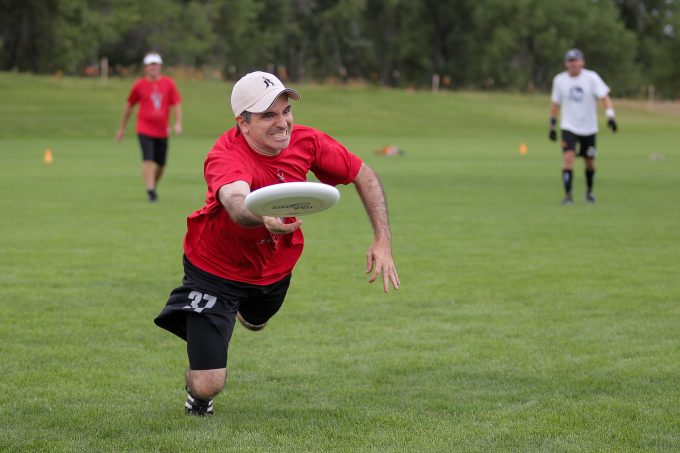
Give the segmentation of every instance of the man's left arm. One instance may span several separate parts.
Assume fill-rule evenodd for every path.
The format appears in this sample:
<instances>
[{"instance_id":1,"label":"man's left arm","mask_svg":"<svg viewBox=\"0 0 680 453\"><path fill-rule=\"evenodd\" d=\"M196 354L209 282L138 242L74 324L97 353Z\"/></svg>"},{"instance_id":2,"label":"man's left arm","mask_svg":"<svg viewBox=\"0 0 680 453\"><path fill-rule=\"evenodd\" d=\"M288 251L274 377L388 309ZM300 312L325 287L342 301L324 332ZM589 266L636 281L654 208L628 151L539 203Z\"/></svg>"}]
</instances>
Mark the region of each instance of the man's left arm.
<instances>
[{"instance_id":1,"label":"man's left arm","mask_svg":"<svg viewBox=\"0 0 680 453\"><path fill-rule=\"evenodd\" d=\"M618 126L616 121L615 114L612 101L609 95L605 95L605 96L601 98L606 114L608 127L613 131L611 132L617 132Z\"/></svg>"},{"instance_id":2,"label":"man's left arm","mask_svg":"<svg viewBox=\"0 0 680 453\"><path fill-rule=\"evenodd\" d=\"M391 248L391 238L385 194L378 176L373 169L364 163L353 182L371 222L374 232L374 240L367 252L367 262L366 273L371 273L369 280L370 284L377 279L378 275L382 276L384 292L388 292L390 282L395 289L399 289L400 283L396 267L393 260Z\"/></svg>"}]
</instances>

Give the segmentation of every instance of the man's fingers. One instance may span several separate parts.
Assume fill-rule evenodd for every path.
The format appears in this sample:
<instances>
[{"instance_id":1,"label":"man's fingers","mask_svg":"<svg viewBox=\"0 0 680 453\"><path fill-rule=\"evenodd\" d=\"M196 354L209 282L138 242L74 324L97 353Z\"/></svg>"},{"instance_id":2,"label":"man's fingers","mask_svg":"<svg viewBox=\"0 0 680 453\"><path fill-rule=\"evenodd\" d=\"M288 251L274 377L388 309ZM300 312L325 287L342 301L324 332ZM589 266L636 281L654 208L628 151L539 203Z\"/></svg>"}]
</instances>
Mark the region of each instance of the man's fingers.
<instances>
[{"instance_id":1,"label":"man's fingers","mask_svg":"<svg viewBox=\"0 0 680 453\"><path fill-rule=\"evenodd\" d=\"M392 286L396 289L398 290L400 286L400 282L396 269L393 269L395 270L391 273L390 278L392 282Z\"/></svg>"},{"instance_id":2,"label":"man's fingers","mask_svg":"<svg viewBox=\"0 0 680 453\"><path fill-rule=\"evenodd\" d=\"M281 223L278 227L273 230L272 231L278 234L288 234L293 232L299 228L302 224L302 220L298 220L295 222L287 224Z\"/></svg>"},{"instance_id":3,"label":"man's fingers","mask_svg":"<svg viewBox=\"0 0 680 453\"><path fill-rule=\"evenodd\" d=\"M295 231L301 226L303 222L302 220L298 220L292 223L286 224L281 221L281 219L273 217L264 217L264 222L266 227L268 231L274 234L289 234Z\"/></svg>"},{"instance_id":4,"label":"man's fingers","mask_svg":"<svg viewBox=\"0 0 680 453\"><path fill-rule=\"evenodd\" d=\"M399 291L400 283L395 267L391 266L389 270L383 273L384 290L386 293L389 292L389 283L391 282L393 288Z\"/></svg>"},{"instance_id":5,"label":"man's fingers","mask_svg":"<svg viewBox=\"0 0 680 453\"><path fill-rule=\"evenodd\" d=\"M366 266L366 273L371 274L369 278L369 283L374 283L380 275L382 278L384 292L389 292L390 283L395 289L399 289L400 283L396 268L389 252L377 251L377 252L371 247L366 255L367 259Z\"/></svg>"},{"instance_id":6,"label":"man's fingers","mask_svg":"<svg viewBox=\"0 0 680 453\"><path fill-rule=\"evenodd\" d=\"M303 221L301 220L296 220L296 222L289 224L283 224L288 226L292 229L290 230L293 231L297 229L302 225Z\"/></svg>"},{"instance_id":7,"label":"man's fingers","mask_svg":"<svg viewBox=\"0 0 680 453\"><path fill-rule=\"evenodd\" d=\"M370 273L374 266L374 261L372 256L369 252L369 254L367 254L366 273L366 274Z\"/></svg>"},{"instance_id":8,"label":"man's fingers","mask_svg":"<svg viewBox=\"0 0 680 453\"><path fill-rule=\"evenodd\" d=\"M375 282L378 278L378 276L382 276L383 286L384 292L389 292L389 287L391 282L393 288L398 290L400 286L400 281L397 273L393 266L378 265L374 263L374 268L372 273L369 279L369 283Z\"/></svg>"}]
</instances>

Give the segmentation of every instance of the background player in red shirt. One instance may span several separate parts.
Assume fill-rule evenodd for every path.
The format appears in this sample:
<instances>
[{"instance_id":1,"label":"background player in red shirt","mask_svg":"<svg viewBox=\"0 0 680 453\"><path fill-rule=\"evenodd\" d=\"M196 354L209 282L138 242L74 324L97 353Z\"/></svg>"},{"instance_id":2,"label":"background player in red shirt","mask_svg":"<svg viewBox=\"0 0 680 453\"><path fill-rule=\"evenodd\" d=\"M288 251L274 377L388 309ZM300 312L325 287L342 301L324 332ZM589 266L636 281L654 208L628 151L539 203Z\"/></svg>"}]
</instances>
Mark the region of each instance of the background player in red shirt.
<instances>
[{"instance_id":1,"label":"background player in red shirt","mask_svg":"<svg viewBox=\"0 0 680 453\"><path fill-rule=\"evenodd\" d=\"M261 330L282 305L290 282L292 270L301 254L304 240L298 219L257 216L245 207L244 198L252 191L265 186L286 182L305 181L309 170L322 182L333 185L353 183L367 212L374 231L374 239L367 252L367 271L370 283L381 277L384 291L389 291L389 286L399 289L400 282L391 252L391 235L384 193L377 175L373 170L331 137L313 128L294 124L289 99L300 100L299 92L285 87L275 75L256 71L241 78L233 88L231 102L237 125L219 138L205 160L204 173L207 184L206 202L203 208L191 214L187 220L188 227L184 242L184 274L183 285L173 290L162 312L155 320L156 324L186 340L189 366L185 374L188 394L185 406L187 414L212 415L213 398L223 389L227 374L227 350L236 319L249 330Z\"/></svg>"},{"instance_id":2,"label":"background player in red shirt","mask_svg":"<svg viewBox=\"0 0 680 453\"><path fill-rule=\"evenodd\" d=\"M143 58L145 77L135 82L128 97L127 101L115 139L120 142L124 138L125 127L135 105L140 104L137 121L137 132L142 153L143 164L142 169L143 180L147 190L149 201L153 202L157 200L156 187L163 173L167 158L170 109L174 118L174 132L179 135L182 131L182 121L181 98L172 78L161 75L162 58L156 53L149 53Z\"/></svg>"}]
</instances>

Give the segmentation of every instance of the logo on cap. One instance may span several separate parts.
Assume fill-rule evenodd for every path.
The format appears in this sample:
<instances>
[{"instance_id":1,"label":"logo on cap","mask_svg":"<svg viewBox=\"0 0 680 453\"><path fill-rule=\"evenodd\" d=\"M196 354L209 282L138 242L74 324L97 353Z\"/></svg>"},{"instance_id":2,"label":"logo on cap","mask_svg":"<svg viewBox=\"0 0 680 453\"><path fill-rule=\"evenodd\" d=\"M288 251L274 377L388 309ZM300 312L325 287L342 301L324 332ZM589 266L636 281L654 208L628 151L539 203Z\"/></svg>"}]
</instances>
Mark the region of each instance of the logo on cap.
<instances>
[{"instance_id":1,"label":"logo on cap","mask_svg":"<svg viewBox=\"0 0 680 453\"><path fill-rule=\"evenodd\" d=\"M269 78L263 76L263 80L265 84L265 87L266 89L270 87L275 85L274 81L273 83Z\"/></svg>"}]
</instances>

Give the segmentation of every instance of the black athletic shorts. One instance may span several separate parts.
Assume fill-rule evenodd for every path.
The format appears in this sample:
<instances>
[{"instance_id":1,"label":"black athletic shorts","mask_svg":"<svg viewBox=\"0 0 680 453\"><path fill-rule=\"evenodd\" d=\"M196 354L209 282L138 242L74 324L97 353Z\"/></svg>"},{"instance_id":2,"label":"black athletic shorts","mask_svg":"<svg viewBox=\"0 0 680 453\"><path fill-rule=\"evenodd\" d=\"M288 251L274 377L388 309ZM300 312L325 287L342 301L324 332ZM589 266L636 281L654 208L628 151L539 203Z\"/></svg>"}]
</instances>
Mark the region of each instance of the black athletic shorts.
<instances>
[{"instance_id":1,"label":"black athletic shorts","mask_svg":"<svg viewBox=\"0 0 680 453\"><path fill-rule=\"evenodd\" d=\"M165 166L167 158L168 142L168 138L158 138L140 134L138 136L143 160L153 161L160 166Z\"/></svg>"},{"instance_id":2,"label":"black athletic shorts","mask_svg":"<svg viewBox=\"0 0 680 453\"><path fill-rule=\"evenodd\" d=\"M596 148L596 134L585 136L577 135L567 130L561 130L562 140L562 145L563 151L576 151L576 145L579 144L580 148L577 154L578 156L591 159L595 159L597 153Z\"/></svg>"},{"instance_id":3,"label":"black athletic shorts","mask_svg":"<svg viewBox=\"0 0 680 453\"><path fill-rule=\"evenodd\" d=\"M215 345L206 353L208 358L200 359L201 363L192 363L191 344L187 345L190 357L191 369L205 369L224 368L226 364L226 352L235 324L237 311L249 324L262 325L278 312L283 303L291 279L290 275L270 285L256 285L224 279L197 268L184 256L183 261L185 274L181 286L172 291L164 309L154 320L155 324L175 334L189 343L192 339L188 332L188 317L193 316L192 325L198 325L194 320L198 317L209 321L220 336L210 335L214 339L206 341ZM207 338L198 338L205 342Z\"/></svg>"}]
</instances>

